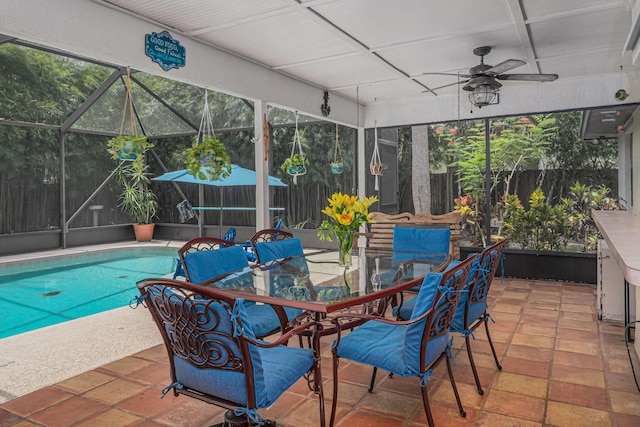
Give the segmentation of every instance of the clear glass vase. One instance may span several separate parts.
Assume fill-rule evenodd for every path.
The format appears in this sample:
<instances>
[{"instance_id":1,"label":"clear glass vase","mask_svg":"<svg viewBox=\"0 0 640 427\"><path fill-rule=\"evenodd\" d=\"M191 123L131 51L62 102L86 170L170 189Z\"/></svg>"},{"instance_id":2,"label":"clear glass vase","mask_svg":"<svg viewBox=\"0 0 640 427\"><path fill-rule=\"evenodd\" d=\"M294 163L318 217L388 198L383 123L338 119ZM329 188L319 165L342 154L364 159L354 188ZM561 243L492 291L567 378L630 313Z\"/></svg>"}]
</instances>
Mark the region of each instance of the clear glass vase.
<instances>
[{"instance_id":1,"label":"clear glass vase","mask_svg":"<svg viewBox=\"0 0 640 427\"><path fill-rule=\"evenodd\" d=\"M345 267L350 267L352 263L352 250L355 232L354 230L343 230L341 231L336 231L336 236L338 241L339 257L338 262L340 266Z\"/></svg>"}]
</instances>

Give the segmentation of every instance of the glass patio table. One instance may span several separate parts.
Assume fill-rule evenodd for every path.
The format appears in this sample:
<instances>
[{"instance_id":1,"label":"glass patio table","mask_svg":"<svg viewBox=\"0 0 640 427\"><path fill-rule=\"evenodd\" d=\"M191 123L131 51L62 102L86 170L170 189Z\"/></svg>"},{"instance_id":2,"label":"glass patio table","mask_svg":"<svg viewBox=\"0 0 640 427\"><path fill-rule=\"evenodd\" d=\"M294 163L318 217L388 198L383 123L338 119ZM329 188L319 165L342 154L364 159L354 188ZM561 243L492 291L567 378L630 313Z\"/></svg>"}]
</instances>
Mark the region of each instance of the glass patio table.
<instances>
[{"instance_id":1,"label":"glass patio table","mask_svg":"<svg viewBox=\"0 0 640 427\"><path fill-rule=\"evenodd\" d=\"M394 251L390 249L368 248L359 247L353 249L352 266L346 267L338 265L338 250L320 250L252 266L223 275L201 284L221 289L237 298L287 307L297 308L319 314L324 318L327 314L345 310L353 307L372 306L378 302L422 283L424 276L430 272L443 270L451 259L449 253Z\"/></svg>"}]
</instances>

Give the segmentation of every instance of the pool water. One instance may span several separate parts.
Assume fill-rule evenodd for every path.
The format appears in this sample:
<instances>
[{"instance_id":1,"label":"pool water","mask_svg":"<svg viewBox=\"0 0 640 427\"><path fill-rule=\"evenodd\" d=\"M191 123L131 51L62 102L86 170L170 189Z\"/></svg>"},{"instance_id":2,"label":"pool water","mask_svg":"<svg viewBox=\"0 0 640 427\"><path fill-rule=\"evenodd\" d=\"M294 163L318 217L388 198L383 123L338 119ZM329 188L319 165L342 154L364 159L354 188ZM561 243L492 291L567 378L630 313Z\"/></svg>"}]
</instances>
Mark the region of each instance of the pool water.
<instances>
[{"instance_id":1,"label":"pool water","mask_svg":"<svg viewBox=\"0 0 640 427\"><path fill-rule=\"evenodd\" d=\"M54 261L39 262L17 267L0 268L0 312L2 316L0 323L0 339L43 327L125 306L139 293L135 285L141 279L152 277L160 277L174 272L176 263L176 250L167 251L158 250L150 251L141 251L129 250Z\"/></svg>"}]
</instances>

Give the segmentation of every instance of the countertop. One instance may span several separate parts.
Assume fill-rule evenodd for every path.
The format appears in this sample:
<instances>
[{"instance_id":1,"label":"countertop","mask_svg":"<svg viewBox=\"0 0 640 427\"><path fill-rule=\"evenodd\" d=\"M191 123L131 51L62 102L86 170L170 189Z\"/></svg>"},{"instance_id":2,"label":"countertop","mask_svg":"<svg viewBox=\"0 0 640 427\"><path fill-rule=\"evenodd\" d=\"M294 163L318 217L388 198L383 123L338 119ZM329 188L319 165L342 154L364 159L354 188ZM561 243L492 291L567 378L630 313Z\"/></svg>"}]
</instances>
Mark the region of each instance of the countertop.
<instances>
[{"instance_id":1,"label":"countertop","mask_svg":"<svg viewBox=\"0 0 640 427\"><path fill-rule=\"evenodd\" d=\"M626 280L631 284L636 286L640 286L640 215L635 214L631 211L597 211L593 210L592 214L597 226L602 233L613 255L620 267Z\"/></svg>"}]
</instances>

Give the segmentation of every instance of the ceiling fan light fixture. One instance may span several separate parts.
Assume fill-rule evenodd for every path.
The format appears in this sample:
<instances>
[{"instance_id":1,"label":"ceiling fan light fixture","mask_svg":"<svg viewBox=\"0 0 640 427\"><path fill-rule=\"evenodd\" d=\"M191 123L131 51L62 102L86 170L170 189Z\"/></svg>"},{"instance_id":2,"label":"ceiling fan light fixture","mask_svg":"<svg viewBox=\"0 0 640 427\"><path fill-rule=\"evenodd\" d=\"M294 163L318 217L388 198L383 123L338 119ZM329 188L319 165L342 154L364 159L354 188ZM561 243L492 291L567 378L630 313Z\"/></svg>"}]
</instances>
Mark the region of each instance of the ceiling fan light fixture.
<instances>
[{"instance_id":1,"label":"ceiling fan light fixture","mask_svg":"<svg viewBox=\"0 0 640 427\"><path fill-rule=\"evenodd\" d=\"M499 89L489 84L482 84L475 87L469 94L469 99L471 103L479 108L486 106L492 103L495 99Z\"/></svg>"}]
</instances>

